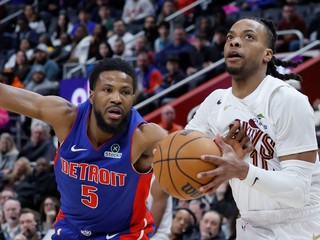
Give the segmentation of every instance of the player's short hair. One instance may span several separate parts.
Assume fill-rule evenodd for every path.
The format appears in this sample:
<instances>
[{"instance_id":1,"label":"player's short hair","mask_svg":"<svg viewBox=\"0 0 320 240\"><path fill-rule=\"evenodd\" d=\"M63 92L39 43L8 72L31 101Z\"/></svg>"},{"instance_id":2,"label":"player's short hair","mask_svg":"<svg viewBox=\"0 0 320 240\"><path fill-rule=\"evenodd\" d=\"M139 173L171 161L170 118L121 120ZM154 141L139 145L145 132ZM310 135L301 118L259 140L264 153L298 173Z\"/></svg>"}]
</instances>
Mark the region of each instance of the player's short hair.
<instances>
[{"instance_id":1,"label":"player's short hair","mask_svg":"<svg viewBox=\"0 0 320 240\"><path fill-rule=\"evenodd\" d=\"M133 81L133 92L135 92L137 86L137 80L135 71L133 67L127 62L119 58L104 58L96 65L90 75L89 80L90 86L90 90L93 90L99 77L102 72L107 71L118 71L123 72L131 77Z\"/></svg>"}]
</instances>

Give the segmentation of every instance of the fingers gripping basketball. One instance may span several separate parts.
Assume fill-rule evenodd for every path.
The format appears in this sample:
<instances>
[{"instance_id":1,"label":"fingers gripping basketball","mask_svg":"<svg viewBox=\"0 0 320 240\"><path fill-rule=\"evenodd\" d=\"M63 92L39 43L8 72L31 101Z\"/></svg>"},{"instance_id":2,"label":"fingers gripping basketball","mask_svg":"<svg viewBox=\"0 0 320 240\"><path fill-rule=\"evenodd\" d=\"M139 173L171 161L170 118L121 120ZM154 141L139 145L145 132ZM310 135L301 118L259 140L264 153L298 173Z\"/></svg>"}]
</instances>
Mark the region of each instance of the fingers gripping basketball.
<instances>
[{"instance_id":1,"label":"fingers gripping basketball","mask_svg":"<svg viewBox=\"0 0 320 240\"><path fill-rule=\"evenodd\" d=\"M157 148L153 160L153 167L155 176L164 190L169 194L179 199L195 199L205 195L199 191L200 186L204 185L211 181L211 178L197 179L197 173L214 169L215 167L212 163L205 162L200 159L201 155L216 155L221 156L219 148L211 138L205 134L198 131L190 130L180 130L168 135L160 144Z\"/></svg>"}]
</instances>

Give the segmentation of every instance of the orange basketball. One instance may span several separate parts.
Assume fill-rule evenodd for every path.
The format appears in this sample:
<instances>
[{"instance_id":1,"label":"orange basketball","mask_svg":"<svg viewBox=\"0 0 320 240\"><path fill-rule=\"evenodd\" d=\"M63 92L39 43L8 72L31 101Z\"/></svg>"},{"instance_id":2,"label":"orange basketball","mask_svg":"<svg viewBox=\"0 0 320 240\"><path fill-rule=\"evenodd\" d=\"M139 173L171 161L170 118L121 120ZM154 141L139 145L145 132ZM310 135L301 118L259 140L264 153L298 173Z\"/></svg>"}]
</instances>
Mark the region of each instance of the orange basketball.
<instances>
[{"instance_id":1,"label":"orange basketball","mask_svg":"<svg viewBox=\"0 0 320 240\"><path fill-rule=\"evenodd\" d=\"M197 178L198 173L214 169L216 165L200 160L201 155L214 155L222 156L219 148L211 138L207 135L198 131L192 130L179 130L167 136L160 144L157 148L153 158L153 168L155 176L163 190L175 198L187 200L196 199L201 197L205 194L199 191L200 186L205 185L210 182L213 178Z\"/></svg>"}]
</instances>

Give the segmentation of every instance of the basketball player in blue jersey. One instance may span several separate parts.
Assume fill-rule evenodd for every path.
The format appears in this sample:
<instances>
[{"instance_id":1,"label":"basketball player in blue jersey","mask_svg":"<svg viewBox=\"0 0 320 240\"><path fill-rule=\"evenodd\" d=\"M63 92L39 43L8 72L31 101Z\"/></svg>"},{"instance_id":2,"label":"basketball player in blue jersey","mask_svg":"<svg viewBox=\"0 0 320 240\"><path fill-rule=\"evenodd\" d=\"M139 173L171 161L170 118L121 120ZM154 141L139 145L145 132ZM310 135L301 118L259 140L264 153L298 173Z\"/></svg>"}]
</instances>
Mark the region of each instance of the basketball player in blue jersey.
<instances>
[{"instance_id":1,"label":"basketball player in blue jersey","mask_svg":"<svg viewBox=\"0 0 320 240\"><path fill-rule=\"evenodd\" d=\"M14 112L45 121L52 126L59 140L60 145L54 160L56 179L61 197L61 209L55 224L55 232L51 239L75 240L88 239L98 240L148 239L154 230L153 219L146 207L146 200L149 192L152 173L151 167L153 152L157 145L167 134L161 127L152 123L146 123L137 111L132 108L136 86L136 79L134 71L129 64L121 59L103 59L93 70L90 76L90 95L87 101L77 106L57 96L42 96L36 93L11 87L0 83L0 107Z\"/></svg>"},{"instance_id":2,"label":"basketball player in blue jersey","mask_svg":"<svg viewBox=\"0 0 320 240\"><path fill-rule=\"evenodd\" d=\"M218 167L208 172L199 173L198 177L213 177L213 181L199 189L206 192L214 191L224 181L229 180L237 206L240 212L240 217L237 221L237 240L273 240L277 239L286 240L299 240L320 239L320 168L314 122L314 112L307 97L282 80L296 79L301 80L300 76L292 73L283 75L276 70L276 66L293 67L298 65L290 61L286 63L274 57L276 36L274 24L267 19L253 18L239 20L230 28L224 50L224 55L227 71L232 77L232 87L228 89L219 89L213 92L206 98L197 111L194 117L187 125L186 129L195 129L210 134L222 150L222 157L210 156L202 156L203 160L213 163ZM234 142L242 143L243 148L233 147ZM252 146L245 144L249 138Z\"/></svg>"}]
</instances>

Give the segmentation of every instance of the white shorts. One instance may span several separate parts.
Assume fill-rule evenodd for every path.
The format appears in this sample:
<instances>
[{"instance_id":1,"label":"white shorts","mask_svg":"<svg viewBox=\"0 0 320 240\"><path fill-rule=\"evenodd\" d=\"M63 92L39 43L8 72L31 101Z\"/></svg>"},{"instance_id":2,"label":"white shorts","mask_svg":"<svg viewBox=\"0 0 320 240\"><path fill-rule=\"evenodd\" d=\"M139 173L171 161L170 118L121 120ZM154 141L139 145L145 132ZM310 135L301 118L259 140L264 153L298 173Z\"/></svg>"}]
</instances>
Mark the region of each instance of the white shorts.
<instances>
[{"instance_id":1,"label":"white shorts","mask_svg":"<svg viewBox=\"0 0 320 240\"><path fill-rule=\"evenodd\" d=\"M320 205L315 206L310 206L303 209L288 209L280 210L260 211L256 211L242 215L237 221L236 230L237 228L237 240L305 240L320 239Z\"/></svg>"}]
</instances>

